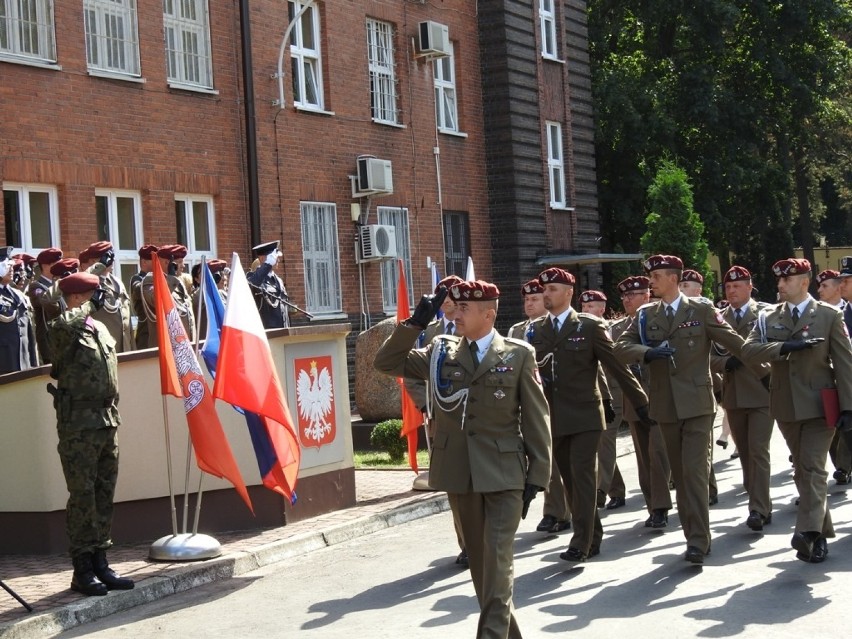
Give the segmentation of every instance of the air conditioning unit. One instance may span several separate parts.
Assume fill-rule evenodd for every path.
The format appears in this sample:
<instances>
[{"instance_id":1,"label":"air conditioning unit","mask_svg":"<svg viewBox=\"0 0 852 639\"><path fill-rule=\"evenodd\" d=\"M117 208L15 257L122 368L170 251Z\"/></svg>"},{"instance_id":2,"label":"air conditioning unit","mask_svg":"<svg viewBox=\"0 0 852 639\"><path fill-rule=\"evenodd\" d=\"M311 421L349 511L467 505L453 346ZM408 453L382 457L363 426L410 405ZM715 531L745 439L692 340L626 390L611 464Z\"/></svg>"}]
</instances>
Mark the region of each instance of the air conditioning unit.
<instances>
[{"instance_id":1,"label":"air conditioning unit","mask_svg":"<svg viewBox=\"0 0 852 639\"><path fill-rule=\"evenodd\" d=\"M360 228L360 261L370 261L391 259L397 256L396 248L395 227L391 225L365 225Z\"/></svg>"},{"instance_id":2,"label":"air conditioning unit","mask_svg":"<svg viewBox=\"0 0 852 639\"><path fill-rule=\"evenodd\" d=\"M450 55L450 43L447 25L431 21L424 21L419 23L418 55L434 58L446 57Z\"/></svg>"},{"instance_id":3,"label":"air conditioning unit","mask_svg":"<svg viewBox=\"0 0 852 639\"><path fill-rule=\"evenodd\" d=\"M358 157L357 162L357 175L353 181L353 197L361 197L367 195L385 195L393 193L392 161L371 157Z\"/></svg>"}]
</instances>

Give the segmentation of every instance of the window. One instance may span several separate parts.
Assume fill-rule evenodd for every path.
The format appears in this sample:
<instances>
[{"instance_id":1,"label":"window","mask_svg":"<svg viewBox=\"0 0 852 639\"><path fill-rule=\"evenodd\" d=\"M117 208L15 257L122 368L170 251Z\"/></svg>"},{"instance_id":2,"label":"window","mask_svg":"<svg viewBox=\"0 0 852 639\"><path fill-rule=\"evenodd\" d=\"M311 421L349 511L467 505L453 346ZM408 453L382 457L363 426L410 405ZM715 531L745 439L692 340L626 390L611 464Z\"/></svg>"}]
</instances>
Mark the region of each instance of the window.
<instances>
[{"instance_id":1,"label":"window","mask_svg":"<svg viewBox=\"0 0 852 639\"><path fill-rule=\"evenodd\" d=\"M375 121L388 124L399 124L397 106L396 85L393 48L393 27L389 23L368 19L367 24L368 55L372 118Z\"/></svg>"},{"instance_id":2,"label":"window","mask_svg":"<svg viewBox=\"0 0 852 639\"><path fill-rule=\"evenodd\" d=\"M464 277L467 269L467 260L470 253L470 242L468 214L464 212L445 211L443 215L444 221L445 276L452 274Z\"/></svg>"},{"instance_id":3,"label":"window","mask_svg":"<svg viewBox=\"0 0 852 639\"><path fill-rule=\"evenodd\" d=\"M89 69L104 72L140 76L139 50L137 30L137 16L135 0L84 0L87 60Z\"/></svg>"},{"instance_id":4,"label":"window","mask_svg":"<svg viewBox=\"0 0 852 639\"><path fill-rule=\"evenodd\" d=\"M43 249L59 245L59 232L57 194L55 187L38 185L18 185L5 183L3 187L3 194L5 225L5 244L21 249L27 253L36 254Z\"/></svg>"},{"instance_id":5,"label":"window","mask_svg":"<svg viewBox=\"0 0 852 639\"><path fill-rule=\"evenodd\" d=\"M215 217L212 197L206 196L175 194L175 206L177 237L177 242L187 247L188 253L185 261L188 271L190 266L200 261L203 255L209 260L216 257Z\"/></svg>"},{"instance_id":6,"label":"window","mask_svg":"<svg viewBox=\"0 0 852 639\"><path fill-rule=\"evenodd\" d=\"M550 206L554 208L566 208L567 203L566 199L563 154L562 131L561 124L553 122L546 122L547 134L548 162L550 196Z\"/></svg>"},{"instance_id":7,"label":"window","mask_svg":"<svg viewBox=\"0 0 852 639\"><path fill-rule=\"evenodd\" d=\"M207 0L164 0L164 30L168 79L170 83L213 89L209 18Z\"/></svg>"},{"instance_id":8,"label":"window","mask_svg":"<svg viewBox=\"0 0 852 639\"><path fill-rule=\"evenodd\" d=\"M435 93L436 115L437 126L439 130L444 131L458 132L457 96L455 83L454 56L454 48L451 42L449 56L437 59L433 63Z\"/></svg>"},{"instance_id":9,"label":"window","mask_svg":"<svg viewBox=\"0 0 852 639\"><path fill-rule=\"evenodd\" d=\"M321 67L319 11L315 4L308 8L291 31L290 46L294 105L321 110L324 106ZM288 4L289 18L291 22L305 4L292 0Z\"/></svg>"},{"instance_id":10,"label":"window","mask_svg":"<svg viewBox=\"0 0 852 639\"><path fill-rule=\"evenodd\" d=\"M10 54L52 63L56 62L53 14L53 0L0 0L0 55Z\"/></svg>"},{"instance_id":11,"label":"window","mask_svg":"<svg viewBox=\"0 0 852 639\"><path fill-rule=\"evenodd\" d=\"M328 203L302 202L300 206L307 311L317 314L337 313L342 311L336 219L336 205Z\"/></svg>"},{"instance_id":12,"label":"window","mask_svg":"<svg viewBox=\"0 0 852 639\"><path fill-rule=\"evenodd\" d=\"M403 260L409 295L409 303L413 309L413 293L409 235L408 212L407 208L391 207L377 207L378 224L394 226L395 230L397 257ZM397 303L398 270L397 259L382 261L381 268L383 310L389 314L396 311Z\"/></svg>"},{"instance_id":13,"label":"window","mask_svg":"<svg viewBox=\"0 0 852 639\"><path fill-rule=\"evenodd\" d=\"M558 59L557 48L556 15L555 13L554 0L540 0L539 5L540 32L541 38L541 52L543 57L554 59Z\"/></svg>"},{"instance_id":14,"label":"window","mask_svg":"<svg viewBox=\"0 0 852 639\"><path fill-rule=\"evenodd\" d=\"M142 223L141 198L138 192L128 191L114 191L99 189L95 190L95 209L98 232L97 241L111 241L115 254L114 273L123 281L128 291L131 276L138 271L138 247L142 245Z\"/></svg>"}]
</instances>

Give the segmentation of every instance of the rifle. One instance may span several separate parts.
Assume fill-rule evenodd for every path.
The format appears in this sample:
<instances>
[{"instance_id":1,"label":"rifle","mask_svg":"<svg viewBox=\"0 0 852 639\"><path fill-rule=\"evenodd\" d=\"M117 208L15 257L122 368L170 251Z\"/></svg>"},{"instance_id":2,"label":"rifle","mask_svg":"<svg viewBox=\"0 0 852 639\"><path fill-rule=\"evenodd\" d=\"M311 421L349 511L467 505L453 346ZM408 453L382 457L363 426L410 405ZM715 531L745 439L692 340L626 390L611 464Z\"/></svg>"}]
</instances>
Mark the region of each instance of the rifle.
<instances>
[{"instance_id":1,"label":"rifle","mask_svg":"<svg viewBox=\"0 0 852 639\"><path fill-rule=\"evenodd\" d=\"M283 303L297 312L302 313L310 319L314 319L314 315L294 304L290 302L288 296L279 295L261 286L259 286L247 281L247 282L251 288L256 290L261 294Z\"/></svg>"}]
</instances>

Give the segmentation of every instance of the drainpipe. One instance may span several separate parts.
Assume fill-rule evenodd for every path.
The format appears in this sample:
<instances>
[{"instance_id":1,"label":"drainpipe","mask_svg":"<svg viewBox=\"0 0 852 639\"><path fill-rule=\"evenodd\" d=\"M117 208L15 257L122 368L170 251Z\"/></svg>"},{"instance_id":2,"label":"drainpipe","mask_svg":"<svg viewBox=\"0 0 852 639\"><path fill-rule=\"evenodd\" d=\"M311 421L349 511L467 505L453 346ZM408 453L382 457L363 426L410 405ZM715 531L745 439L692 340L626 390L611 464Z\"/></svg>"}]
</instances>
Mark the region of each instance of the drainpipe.
<instances>
[{"instance_id":1,"label":"drainpipe","mask_svg":"<svg viewBox=\"0 0 852 639\"><path fill-rule=\"evenodd\" d=\"M253 80L252 70L253 70L250 23L249 0L239 0L240 8L241 43L244 96L246 148L247 161L249 221L251 240L250 246L254 246L262 242L260 230L261 226L259 207L259 191L258 168L256 122Z\"/></svg>"}]
</instances>

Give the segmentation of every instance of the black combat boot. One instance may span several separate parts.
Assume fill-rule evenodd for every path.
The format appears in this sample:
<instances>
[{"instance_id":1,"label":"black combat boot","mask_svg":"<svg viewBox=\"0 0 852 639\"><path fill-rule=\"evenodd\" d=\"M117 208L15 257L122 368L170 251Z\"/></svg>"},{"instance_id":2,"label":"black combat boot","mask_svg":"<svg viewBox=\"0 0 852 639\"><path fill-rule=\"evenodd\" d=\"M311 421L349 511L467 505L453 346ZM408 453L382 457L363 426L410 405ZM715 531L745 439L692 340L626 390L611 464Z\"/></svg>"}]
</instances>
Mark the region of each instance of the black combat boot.
<instances>
[{"instance_id":1,"label":"black combat boot","mask_svg":"<svg viewBox=\"0 0 852 639\"><path fill-rule=\"evenodd\" d=\"M93 558L91 553L84 553L72 558L74 570L71 585L71 589L88 596L102 596L107 594L108 590L106 585L97 579L94 573L93 564Z\"/></svg>"},{"instance_id":2,"label":"black combat boot","mask_svg":"<svg viewBox=\"0 0 852 639\"><path fill-rule=\"evenodd\" d=\"M105 550L100 549L95 551L93 558L94 575L110 590L129 590L134 588L134 582L132 579L118 576L113 569L109 567Z\"/></svg>"}]
</instances>

